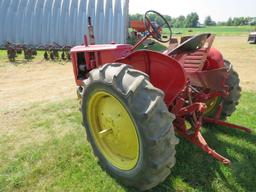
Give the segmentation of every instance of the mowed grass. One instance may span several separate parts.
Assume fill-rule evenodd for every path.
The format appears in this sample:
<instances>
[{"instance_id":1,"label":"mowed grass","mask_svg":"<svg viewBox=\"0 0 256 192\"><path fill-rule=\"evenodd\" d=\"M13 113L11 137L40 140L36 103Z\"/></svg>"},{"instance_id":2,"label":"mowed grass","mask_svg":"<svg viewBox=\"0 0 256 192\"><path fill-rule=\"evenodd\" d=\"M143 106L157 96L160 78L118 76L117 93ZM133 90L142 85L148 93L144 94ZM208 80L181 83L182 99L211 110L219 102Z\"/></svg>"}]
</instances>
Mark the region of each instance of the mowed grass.
<instances>
[{"instance_id":1,"label":"mowed grass","mask_svg":"<svg viewBox=\"0 0 256 192\"><path fill-rule=\"evenodd\" d=\"M174 34L178 33L182 33L179 35L191 35L201 33L213 33L220 36L233 36L248 35L249 33L250 32L256 30L256 27L247 25L248 26L211 26L192 28L176 28L172 27L172 31ZM168 31L165 27L164 32L168 32ZM132 31L132 29L129 29L129 31Z\"/></svg>"},{"instance_id":2,"label":"mowed grass","mask_svg":"<svg viewBox=\"0 0 256 192\"><path fill-rule=\"evenodd\" d=\"M92 153L90 145L86 140L85 130L81 124L81 118L78 101L69 99L64 101L35 103L31 105L11 111L0 109L0 122L0 191L84 191L88 192L113 191L137 191L131 188L126 188L113 179L102 170L98 164L96 159ZM177 162L170 175L165 182L150 191L153 191L227 191L255 191L256 171L256 127L255 123L256 119L256 99L255 92L245 92L241 98L241 102L236 112L229 120L229 121L245 125L254 129L253 134L249 134L227 128L214 126L209 126L203 129L203 133L210 146L216 149L216 151L232 160L231 166L225 166L213 159L196 147L181 138L180 143L177 147ZM0 51L0 67L9 64L5 51ZM31 64L20 55L17 60L13 65L24 64ZM32 61L40 63L43 58L42 52ZM153 49L162 50L164 47L159 44L155 44ZM237 49L233 49L226 54L234 54ZM229 49L226 43L223 47ZM244 46L248 46L245 39ZM243 32L242 36L249 33ZM238 59L244 59L240 55Z\"/></svg>"},{"instance_id":3,"label":"mowed grass","mask_svg":"<svg viewBox=\"0 0 256 192\"><path fill-rule=\"evenodd\" d=\"M192 35L202 33L211 33L215 34L219 36L242 36L244 35L248 36L251 31L255 30L255 26L208 26L208 27L190 28L172 28L174 35L177 33L182 33L179 35ZM165 30L166 32L166 29Z\"/></svg>"},{"instance_id":4,"label":"mowed grass","mask_svg":"<svg viewBox=\"0 0 256 192\"><path fill-rule=\"evenodd\" d=\"M20 53L22 54L17 54L14 62L10 62L7 55L7 51L5 50L0 50L0 67L4 67L7 65L5 64L20 65L24 65L29 64L33 62L39 64L45 62L44 57L44 51L40 51L40 50L37 51L37 55L32 58L33 59L28 60L24 58L24 52ZM61 62L65 62L60 59L59 60L53 61L49 60L52 62L61 63ZM58 53L61 54L61 52Z\"/></svg>"},{"instance_id":5,"label":"mowed grass","mask_svg":"<svg viewBox=\"0 0 256 192\"><path fill-rule=\"evenodd\" d=\"M104 172L100 167L91 151L91 147L87 141L85 131L81 124L81 116L79 110L79 105L77 101L68 99L68 100L50 103L36 103L23 109L13 112L8 111L4 112L4 117L13 119L13 125L8 128L8 124L0 129L0 191L6 192L11 191L86 191L90 192L117 191L137 191L134 189L124 187ZM225 166L210 157L199 149L183 139L180 139L180 143L177 147L177 162L170 175L165 182L150 191L222 191L255 191L256 171L256 112L255 93L251 92L247 92L242 95L241 102L236 112L228 121L246 125L255 131L251 134L216 126L209 126L202 131L210 145L223 155L231 159L232 163L230 166Z\"/></svg>"},{"instance_id":6,"label":"mowed grass","mask_svg":"<svg viewBox=\"0 0 256 192\"><path fill-rule=\"evenodd\" d=\"M25 64L31 61L32 60L26 60L24 57L24 52L21 53L23 54L17 54L16 57L15 61L11 63L14 64ZM7 54L7 51L5 50L0 50L0 57L1 63L8 63L9 61ZM45 52L41 51L37 51L37 56L32 59L34 61L39 61L43 60L43 53Z\"/></svg>"}]
</instances>

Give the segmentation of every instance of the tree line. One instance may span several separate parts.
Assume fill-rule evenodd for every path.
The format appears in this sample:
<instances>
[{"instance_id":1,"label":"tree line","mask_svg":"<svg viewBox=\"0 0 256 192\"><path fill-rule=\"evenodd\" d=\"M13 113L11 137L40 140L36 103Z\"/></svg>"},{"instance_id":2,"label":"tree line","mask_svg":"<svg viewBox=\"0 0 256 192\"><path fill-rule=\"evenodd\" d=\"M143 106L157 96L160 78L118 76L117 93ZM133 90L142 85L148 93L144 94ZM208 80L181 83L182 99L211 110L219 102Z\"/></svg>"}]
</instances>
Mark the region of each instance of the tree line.
<instances>
[{"instance_id":1,"label":"tree line","mask_svg":"<svg viewBox=\"0 0 256 192\"><path fill-rule=\"evenodd\" d=\"M164 16L168 22L172 27L179 28L191 28L203 26L214 26L218 25L219 26L235 26L252 25L256 25L256 16L255 18L251 17L239 17L229 18L227 21L223 22L217 22L212 19L210 15L205 18L203 25L199 23L199 16L196 12L192 12L186 16L182 15L178 17L172 17L168 15L164 15ZM145 15L139 14L132 14L134 15L130 15L130 20L143 20L144 16ZM154 20L160 23L161 25L161 19L156 17L155 13L151 15L149 15L149 16L152 21Z\"/></svg>"}]
</instances>

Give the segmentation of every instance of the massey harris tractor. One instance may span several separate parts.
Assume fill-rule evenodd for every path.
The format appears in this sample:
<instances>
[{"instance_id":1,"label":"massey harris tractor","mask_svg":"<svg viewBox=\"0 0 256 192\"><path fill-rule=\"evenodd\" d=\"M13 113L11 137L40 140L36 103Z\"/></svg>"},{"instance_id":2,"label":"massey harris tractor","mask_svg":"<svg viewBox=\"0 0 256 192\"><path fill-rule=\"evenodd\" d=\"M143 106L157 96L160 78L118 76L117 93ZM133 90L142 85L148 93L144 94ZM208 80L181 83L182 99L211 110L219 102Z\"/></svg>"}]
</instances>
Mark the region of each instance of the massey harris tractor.
<instances>
[{"instance_id":1,"label":"massey harris tractor","mask_svg":"<svg viewBox=\"0 0 256 192\"><path fill-rule=\"evenodd\" d=\"M153 38L160 42L173 42L171 27L163 16L154 11L147 11L144 21L148 34L134 46L126 44L120 44L94 45L93 27L89 25L89 39L92 44L88 45L87 37L83 38L86 44L72 48L71 54L75 78L78 88L77 92L81 102L81 110L84 124L87 134L87 138L91 145L95 155L99 160L102 168L124 185L134 187L140 190L148 190L163 182L170 173L171 168L175 165L175 147L179 142L176 134L186 139L223 164L229 164L230 160L218 153L209 146L201 133L202 123L210 123L250 132L251 129L225 122L226 118L234 112L239 101L241 89L239 85L239 77L229 62L223 59L222 54L217 50L211 47L214 40L214 35L207 33L192 37L175 47L171 45L164 53L147 50L136 50L147 38ZM162 20L161 24L150 20L150 14L156 14ZM167 25L168 39L161 38L167 34L158 29Z\"/></svg>"}]
</instances>

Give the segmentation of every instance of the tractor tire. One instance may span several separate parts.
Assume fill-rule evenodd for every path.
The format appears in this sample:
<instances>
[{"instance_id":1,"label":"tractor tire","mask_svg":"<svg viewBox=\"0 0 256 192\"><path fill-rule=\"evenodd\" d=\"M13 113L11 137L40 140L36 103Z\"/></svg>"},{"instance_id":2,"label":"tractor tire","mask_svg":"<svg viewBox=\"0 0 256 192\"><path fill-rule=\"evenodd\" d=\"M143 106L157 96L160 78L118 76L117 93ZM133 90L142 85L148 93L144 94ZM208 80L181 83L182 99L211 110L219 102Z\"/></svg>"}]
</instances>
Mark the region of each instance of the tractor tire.
<instances>
[{"instance_id":1,"label":"tractor tire","mask_svg":"<svg viewBox=\"0 0 256 192\"><path fill-rule=\"evenodd\" d=\"M238 73L233 69L233 67L229 61L225 60L225 65L228 69L230 66L230 72L227 80L227 84L229 91L229 95L226 97L220 97L216 98L216 104L205 116L211 117L215 117L216 114L218 109L219 104L222 104L223 108L221 112L220 119L222 120L226 120L226 118L230 116L235 112L236 108L236 107L239 103L240 95L241 97L241 92L240 81Z\"/></svg>"},{"instance_id":2,"label":"tractor tire","mask_svg":"<svg viewBox=\"0 0 256 192\"><path fill-rule=\"evenodd\" d=\"M154 87L149 81L149 77L145 74L139 71L132 69L129 65L114 63L116 64L107 64L99 68L92 70L89 74L89 78L83 82L82 92L81 90L82 104L81 108L83 119L83 123L86 129L87 138L92 147L94 153L103 169L124 185L136 188L143 191L153 188L166 179L175 163L175 145L179 143L175 135L174 128L172 122L175 117L168 110L163 100L164 94L162 91ZM117 110L115 106L121 104L124 109L125 113L115 114ZM121 124L124 126L119 126L118 122L124 121L128 116L132 124ZM99 135L109 131L113 131L106 136ZM127 130L135 131L135 134L127 134ZM132 157L125 150L134 152ZM115 136L116 128L119 132ZM105 116L109 118L105 122ZM125 137L121 137L123 132ZM133 139L127 140L128 137ZM103 94L102 98L99 94Z\"/></svg>"},{"instance_id":3,"label":"tractor tire","mask_svg":"<svg viewBox=\"0 0 256 192\"><path fill-rule=\"evenodd\" d=\"M221 115L221 119L225 120L227 117L231 116L234 111L235 113L236 107L239 103L239 100L241 96L241 92L240 81L238 73L233 69L233 66L231 66L230 73L227 80L227 84L229 88L229 92L230 94L226 97L222 99L223 110L222 111ZM231 63L229 61L225 61L225 65L229 65L230 67Z\"/></svg>"}]
</instances>

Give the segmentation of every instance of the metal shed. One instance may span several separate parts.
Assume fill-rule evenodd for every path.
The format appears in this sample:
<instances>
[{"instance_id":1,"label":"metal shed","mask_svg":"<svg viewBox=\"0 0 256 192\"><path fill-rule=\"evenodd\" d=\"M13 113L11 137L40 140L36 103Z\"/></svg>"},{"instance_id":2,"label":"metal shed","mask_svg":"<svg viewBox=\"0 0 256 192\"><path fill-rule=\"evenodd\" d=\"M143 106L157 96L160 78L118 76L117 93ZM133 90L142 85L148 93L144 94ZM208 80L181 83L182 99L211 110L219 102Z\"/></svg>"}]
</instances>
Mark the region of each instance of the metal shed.
<instances>
[{"instance_id":1,"label":"metal shed","mask_svg":"<svg viewBox=\"0 0 256 192\"><path fill-rule=\"evenodd\" d=\"M14 43L22 43L36 46L43 45L47 45L55 42L61 45L75 45L83 43L83 35L88 33L87 28L87 19L90 15L92 19L97 43L109 43L114 40L117 43L125 43L128 31L128 18L129 0L0 0L0 45L3 45L7 41Z\"/></svg>"}]
</instances>

